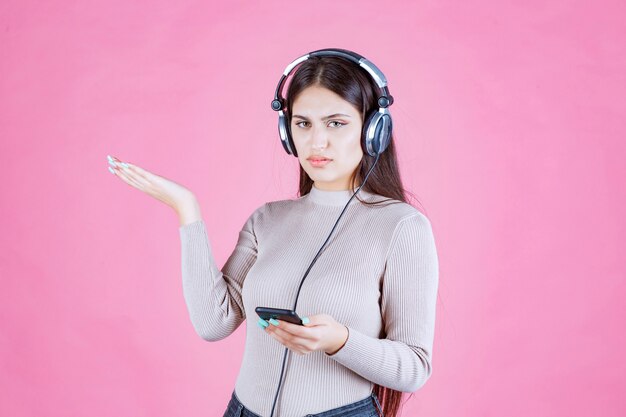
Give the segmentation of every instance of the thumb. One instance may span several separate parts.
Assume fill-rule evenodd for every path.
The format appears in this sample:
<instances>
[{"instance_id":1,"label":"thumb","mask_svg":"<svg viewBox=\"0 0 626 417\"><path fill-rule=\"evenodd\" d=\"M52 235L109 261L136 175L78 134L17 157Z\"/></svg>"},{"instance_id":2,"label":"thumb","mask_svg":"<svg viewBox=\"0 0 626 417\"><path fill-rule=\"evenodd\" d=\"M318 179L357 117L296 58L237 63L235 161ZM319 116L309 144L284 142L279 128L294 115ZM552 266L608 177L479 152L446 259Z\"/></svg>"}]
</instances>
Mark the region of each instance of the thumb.
<instances>
[{"instance_id":1,"label":"thumb","mask_svg":"<svg viewBox=\"0 0 626 417\"><path fill-rule=\"evenodd\" d=\"M318 316L316 315L311 315L309 316L302 316L301 318L302 322L306 327L310 327L321 324Z\"/></svg>"}]
</instances>

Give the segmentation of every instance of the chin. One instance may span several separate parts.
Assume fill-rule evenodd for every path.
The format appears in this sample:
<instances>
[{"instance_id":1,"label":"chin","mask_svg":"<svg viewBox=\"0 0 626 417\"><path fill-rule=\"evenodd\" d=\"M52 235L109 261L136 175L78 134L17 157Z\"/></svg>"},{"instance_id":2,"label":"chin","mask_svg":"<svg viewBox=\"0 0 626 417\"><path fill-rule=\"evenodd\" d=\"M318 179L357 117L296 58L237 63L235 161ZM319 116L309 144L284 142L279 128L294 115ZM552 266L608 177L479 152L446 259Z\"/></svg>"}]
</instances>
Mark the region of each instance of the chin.
<instances>
[{"instance_id":1,"label":"chin","mask_svg":"<svg viewBox=\"0 0 626 417\"><path fill-rule=\"evenodd\" d=\"M331 182L336 180L337 176L332 173L311 172L307 172L308 176L314 181Z\"/></svg>"}]
</instances>

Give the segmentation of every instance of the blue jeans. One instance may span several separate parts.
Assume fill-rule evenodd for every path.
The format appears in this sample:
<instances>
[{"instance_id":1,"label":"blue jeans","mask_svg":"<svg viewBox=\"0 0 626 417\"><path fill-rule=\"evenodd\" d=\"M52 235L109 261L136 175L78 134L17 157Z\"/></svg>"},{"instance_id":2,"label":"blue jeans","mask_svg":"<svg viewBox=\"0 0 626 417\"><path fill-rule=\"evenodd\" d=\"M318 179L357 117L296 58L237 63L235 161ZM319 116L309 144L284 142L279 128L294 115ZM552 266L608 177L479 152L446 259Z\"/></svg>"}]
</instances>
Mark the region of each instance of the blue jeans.
<instances>
[{"instance_id":1,"label":"blue jeans","mask_svg":"<svg viewBox=\"0 0 626 417\"><path fill-rule=\"evenodd\" d=\"M356 402L315 414L308 414L304 417L379 417L384 417L376 395L372 392L370 396ZM223 417L262 417L257 414L247 409L239 400L234 390Z\"/></svg>"}]
</instances>

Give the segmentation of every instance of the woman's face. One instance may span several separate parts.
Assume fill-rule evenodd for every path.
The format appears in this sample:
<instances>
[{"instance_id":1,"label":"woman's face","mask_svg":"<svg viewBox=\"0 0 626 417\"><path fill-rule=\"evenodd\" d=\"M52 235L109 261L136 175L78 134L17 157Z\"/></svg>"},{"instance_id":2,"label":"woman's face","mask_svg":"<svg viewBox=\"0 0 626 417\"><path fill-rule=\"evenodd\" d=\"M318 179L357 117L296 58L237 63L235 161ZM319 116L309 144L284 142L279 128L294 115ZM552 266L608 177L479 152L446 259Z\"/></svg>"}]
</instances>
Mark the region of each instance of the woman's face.
<instances>
[{"instance_id":1,"label":"woman's face","mask_svg":"<svg viewBox=\"0 0 626 417\"><path fill-rule=\"evenodd\" d=\"M314 186L318 189L336 191L350 189L349 179L359 164L363 156L361 145L362 120L359 112L352 104L328 89L318 86L310 86L302 91L297 97L292 106L292 116L290 128L300 164L304 170L314 182ZM316 163L315 159L325 158L329 160L322 163Z\"/></svg>"}]
</instances>

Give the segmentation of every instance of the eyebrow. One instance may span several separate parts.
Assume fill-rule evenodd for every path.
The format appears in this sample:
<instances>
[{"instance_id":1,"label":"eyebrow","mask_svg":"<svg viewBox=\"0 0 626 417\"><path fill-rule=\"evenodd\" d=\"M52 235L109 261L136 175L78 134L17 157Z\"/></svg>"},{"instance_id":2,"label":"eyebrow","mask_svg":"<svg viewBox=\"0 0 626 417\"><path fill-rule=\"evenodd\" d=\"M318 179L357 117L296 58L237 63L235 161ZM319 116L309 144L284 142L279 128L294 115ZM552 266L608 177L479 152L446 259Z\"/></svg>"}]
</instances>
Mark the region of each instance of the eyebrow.
<instances>
[{"instance_id":1,"label":"eyebrow","mask_svg":"<svg viewBox=\"0 0 626 417\"><path fill-rule=\"evenodd\" d=\"M339 116L342 116L350 118L352 116L347 115L347 114L336 113L322 118L321 120L325 120ZM294 114L293 117L296 117L305 120L309 120L308 118L301 115L298 115Z\"/></svg>"}]
</instances>

